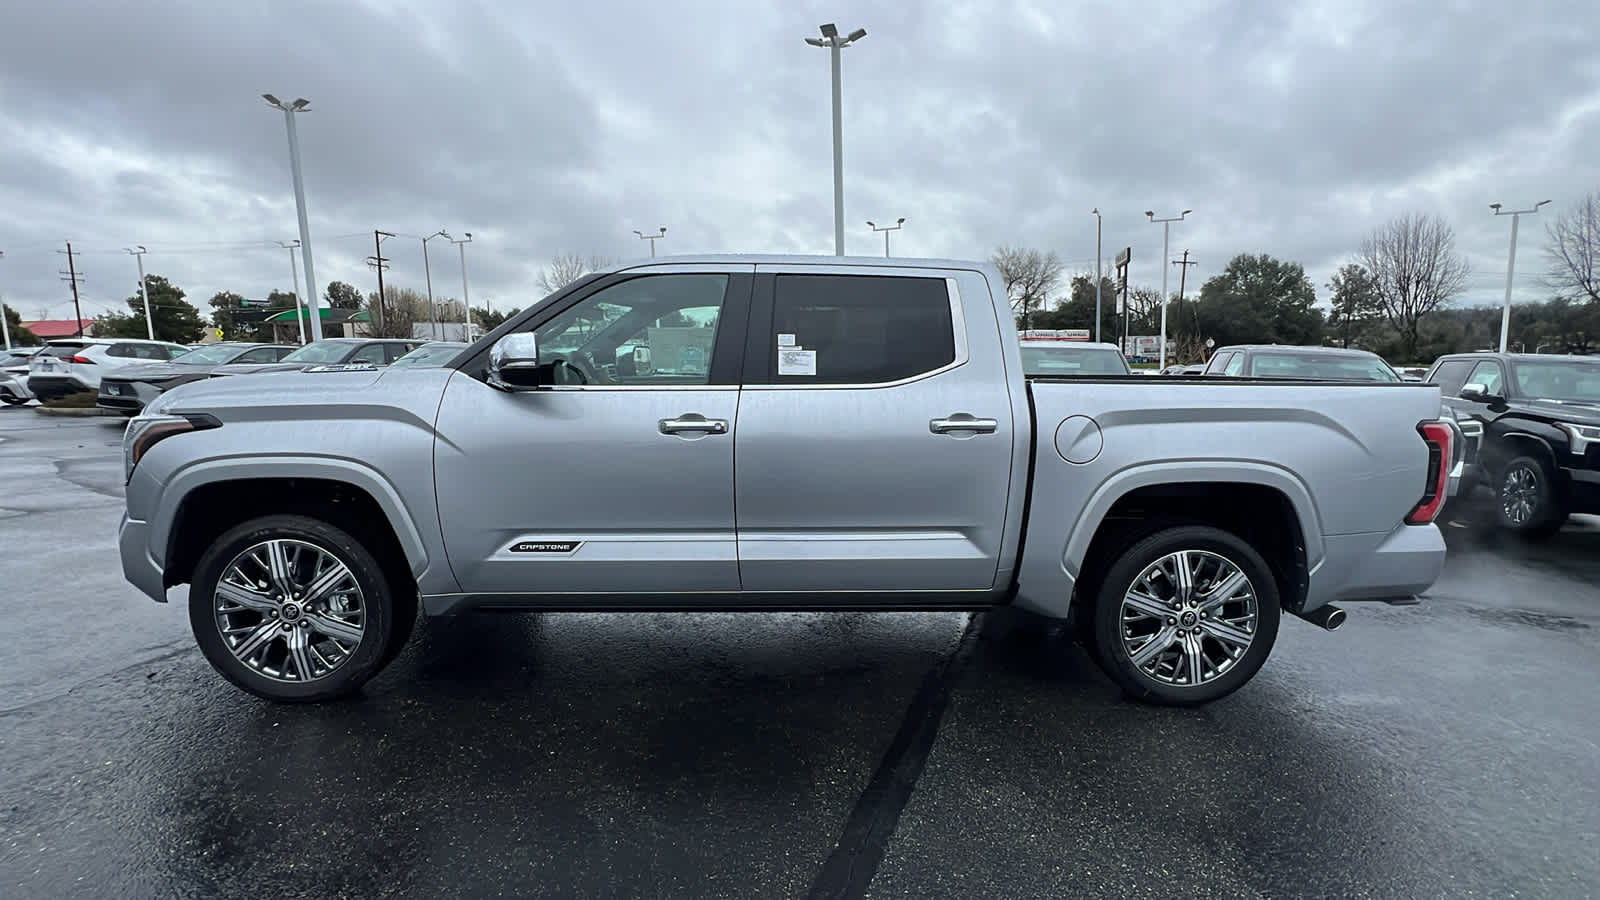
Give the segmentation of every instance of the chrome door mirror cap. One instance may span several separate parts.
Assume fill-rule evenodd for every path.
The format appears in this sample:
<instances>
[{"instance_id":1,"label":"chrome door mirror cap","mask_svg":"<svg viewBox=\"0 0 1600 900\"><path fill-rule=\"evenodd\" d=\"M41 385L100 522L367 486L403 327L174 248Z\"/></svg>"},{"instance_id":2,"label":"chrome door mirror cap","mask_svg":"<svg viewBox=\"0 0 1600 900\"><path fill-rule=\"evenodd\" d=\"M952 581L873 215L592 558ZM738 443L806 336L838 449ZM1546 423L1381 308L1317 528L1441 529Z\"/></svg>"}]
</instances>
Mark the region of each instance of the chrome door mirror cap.
<instances>
[{"instance_id":1,"label":"chrome door mirror cap","mask_svg":"<svg viewBox=\"0 0 1600 900\"><path fill-rule=\"evenodd\" d=\"M490 349L486 381L493 387L507 391L524 391L535 390L541 387L537 336L529 331L504 335Z\"/></svg>"}]
</instances>

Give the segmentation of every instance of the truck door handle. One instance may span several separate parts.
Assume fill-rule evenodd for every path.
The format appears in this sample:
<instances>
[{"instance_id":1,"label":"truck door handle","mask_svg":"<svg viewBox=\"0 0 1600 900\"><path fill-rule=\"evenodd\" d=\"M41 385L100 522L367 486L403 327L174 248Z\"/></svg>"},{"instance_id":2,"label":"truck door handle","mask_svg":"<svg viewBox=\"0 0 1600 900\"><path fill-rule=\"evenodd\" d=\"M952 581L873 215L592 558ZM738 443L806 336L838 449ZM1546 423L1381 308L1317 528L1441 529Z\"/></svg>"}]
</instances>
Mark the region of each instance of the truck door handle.
<instances>
[{"instance_id":1,"label":"truck door handle","mask_svg":"<svg viewBox=\"0 0 1600 900\"><path fill-rule=\"evenodd\" d=\"M725 434L728 430L728 421L719 419L707 419L702 415L694 413L686 413L677 418L663 419L659 420L659 429L662 434L704 433L709 434Z\"/></svg>"},{"instance_id":2,"label":"truck door handle","mask_svg":"<svg viewBox=\"0 0 1600 900\"><path fill-rule=\"evenodd\" d=\"M946 418L934 419L930 421L929 426L930 432L937 434L946 434L956 432L966 432L987 434L995 432L998 428L998 420L991 418L977 418L965 413L956 413Z\"/></svg>"}]
</instances>

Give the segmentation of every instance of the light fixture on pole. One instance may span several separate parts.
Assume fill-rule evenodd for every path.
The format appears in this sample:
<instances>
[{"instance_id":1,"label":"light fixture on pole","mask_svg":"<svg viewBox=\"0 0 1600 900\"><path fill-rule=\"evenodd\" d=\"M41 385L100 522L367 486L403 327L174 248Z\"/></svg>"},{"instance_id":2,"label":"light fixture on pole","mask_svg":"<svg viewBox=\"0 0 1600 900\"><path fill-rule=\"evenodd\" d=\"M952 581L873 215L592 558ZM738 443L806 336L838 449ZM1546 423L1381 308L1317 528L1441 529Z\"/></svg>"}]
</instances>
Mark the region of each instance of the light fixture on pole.
<instances>
[{"instance_id":1,"label":"light fixture on pole","mask_svg":"<svg viewBox=\"0 0 1600 900\"><path fill-rule=\"evenodd\" d=\"M314 333L321 337L320 301L314 274L312 254L295 118L296 113L309 111L311 102L301 97L286 105L270 93L261 95L268 104L284 113L290 153L291 169L296 200L300 247L306 273L306 283L305 302L315 326Z\"/></svg>"},{"instance_id":2,"label":"light fixture on pole","mask_svg":"<svg viewBox=\"0 0 1600 900\"><path fill-rule=\"evenodd\" d=\"M1511 215L1512 219L1501 330L1499 346L1499 353L1507 353L1508 343L1514 269L1517 241L1519 217L1523 214L1536 214L1539 208L1552 201L1545 200L1537 203L1532 208L1512 211L1503 210L1500 203L1490 204L1490 208L1494 211L1494 215Z\"/></svg>"},{"instance_id":3,"label":"light fixture on pole","mask_svg":"<svg viewBox=\"0 0 1600 900\"><path fill-rule=\"evenodd\" d=\"M656 257L656 249L655 242L663 238L667 231L666 226L660 226L658 233L651 234L647 234L637 230L632 231L641 239L648 241L650 245L650 255L652 259Z\"/></svg>"},{"instance_id":4,"label":"light fixture on pole","mask_svg":"<svg viewBox=\"0 0 1600 900\"><path fill-rule=\"evenodd\" d=\"M882 232L884 236L884 255L887 259L890 255L889 232L901 229L906 220L905 217L900 217L894 226L877 226L870 220L865 223L875 232Z\"/></svg>"},{"instance_id":5,"label":"light fixture on pole","mask_svg":"<svg viewBox=\"0 0 1600 900\"><path fill-rule=\"evenodd\" d=\"M142 255L148 251L143 245L138 245L137 249L123 248L129 253L135 257L138 263L139 281L146 319L147 327L147 337L154 341L153 321L144 272L142 264Z\"/></svg>"},{"instance_id":6,"label":"light fixture on pole","mask_svg":"<svg viewBox=\"0 0 1600 900\"><path fill-rule=\"evenodd\" d=\"M458 247L460 258L460 265L463 288L463 302L468 312L468 317L470 322L471 312L467 270L464 253L466 244L472 242L472 232L464 232L464 239L455 239L446 235L446 239Z\"/></svg>"},{"instance_id":7,"label":"light fixture on pole","mask_svg":"<svg viewBox=\"0 0 1600 900\"><path fill-rule=\"evenodd\" d=\"M11 338L9 332L9 325L5 313L5 306L2 299L0 299L0 336L3 336L5 350L11 350ZM4 252L0 250L0 259L4 259Z\"/></svg>"},{"instance_id":8,"label":"light fixture on pole","mask_svg":"<svg viewBox=\"0 0 1600 900\"><path fill-rule=\"evenodd\" d=\"M835 255L842 256L844 251L843 182L842 169L841 50L865 37L867 33L865 29L857 29L845 37L841 37L835 24L830 23L819 26L822 38L805 38L808 45L830 49L832 81L832 110L835 234Z\"/></svg>"},{"instance_id":9,"label":"light fixture on pole","mask_svg":"<svg viewBox=\"0 0 1600 900\"><path fill-rule=\"evenodd\" d=\"M305 309L299 283L299 279L294 250L302 245L298 239L289 241L274 241L278 246L287 250L291 262L292 292L296 300L296 315L298 327L299 340L302 346L306 343L306 326Z\"/></svg>"},{"instance_id":10,"label":"light fixture on pole","mask_svg":"<svg viewBox=\"0 0 1600 900\"><path fill-rule=\"evenodd\" d=\"M432 332L436 340L439 339L439 322L431 285L431 271L428 254L427 244L429 240L438 237L444 237L448 240L450 235L442 229L421 239L424 257L425 269L425 278L430 317L432 321ZM470 311L467 318L470 322Z\"/></svg>"},{"instance_id":11,"label":"light fixture on pole","mask_svg":"<svg viewBox=\"0 0 1600 900\"><path fill-rule=\"evenodd\" d=\"M1101 341L1101 299L1103 278L1102 273L1102 217L1097 207L1091 211L1097 217L1096 266L1096 274L1095 295L1096 299L1095 312L1094 339L1097 343Z\"/></svg>"},{"instance_id":12,"label":"light fixture on pole","mask_svg":"<svg viewBox=\"0 0 1600 900\"><path fill-rule=\"evenodd\" d=\"M1160 303L1160 322L1158 371L1165 369L1167 310L1168 303L1167 290L1168 267L1164 265L1162 269L1162 287ZM1178 217L1156 218L1153 211L1146 211L1147 218L1153 223L1163 223L1163 252L1161 257L1164 261L1170 258L1169 238L1170 234L1170 224L1175 221L1181 221L1193 211L1185 209Z\"/></svg>"}]
</instances>

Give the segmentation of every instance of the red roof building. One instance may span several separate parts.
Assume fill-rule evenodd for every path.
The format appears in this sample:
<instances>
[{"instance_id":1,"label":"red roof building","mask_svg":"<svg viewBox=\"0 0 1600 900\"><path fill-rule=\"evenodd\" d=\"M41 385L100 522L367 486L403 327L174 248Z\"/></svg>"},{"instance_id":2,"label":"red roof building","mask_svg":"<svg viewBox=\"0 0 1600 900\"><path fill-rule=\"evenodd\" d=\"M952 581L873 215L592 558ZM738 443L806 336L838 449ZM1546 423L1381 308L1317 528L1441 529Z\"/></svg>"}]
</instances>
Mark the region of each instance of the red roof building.
<instances>
[{"instance_id":1,"label":"red roof building","mask_svg":"<svg viewBox=\"0 0 1600 900\"><path fill-rule=\"evenodd\" d=\"M41 340L58 338L77 337L80 325L80 321L69 320L43 320L32 322L23 322L22 325ZM81 327L85 336L92 336L93 319L81 319Z\"/></svg>"}]
</instances>

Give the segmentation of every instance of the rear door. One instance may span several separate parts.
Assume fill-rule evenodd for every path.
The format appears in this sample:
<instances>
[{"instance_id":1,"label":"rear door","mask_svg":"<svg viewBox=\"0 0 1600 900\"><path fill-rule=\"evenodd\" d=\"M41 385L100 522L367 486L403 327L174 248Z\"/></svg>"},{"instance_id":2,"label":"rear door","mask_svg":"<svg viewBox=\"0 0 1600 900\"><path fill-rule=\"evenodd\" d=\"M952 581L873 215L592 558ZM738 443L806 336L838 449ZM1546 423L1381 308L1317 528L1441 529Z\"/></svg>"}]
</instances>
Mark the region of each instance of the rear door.
<instances>
[{"instance_id":1,"label":"rear door","mask_svg":"<svg viewBox=\"0 0 1600 900\"><path fill-rule=\"evenodd\" d=\"M889 268L871 269L797 265L759 266L734 453L740 575L745 592L983 592L995 585L1010 480L1015 426L997 324L987 291L964 305L959 284L965 278L973 295L985 284L971 273Z\"/></svg>"}]
</instances>

